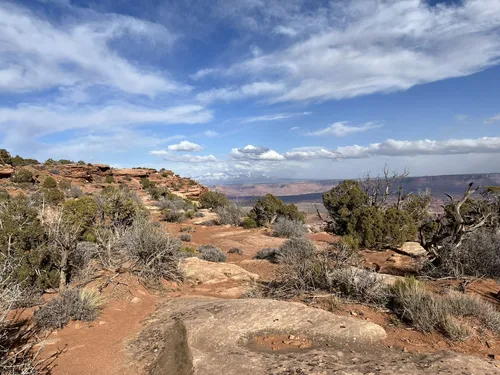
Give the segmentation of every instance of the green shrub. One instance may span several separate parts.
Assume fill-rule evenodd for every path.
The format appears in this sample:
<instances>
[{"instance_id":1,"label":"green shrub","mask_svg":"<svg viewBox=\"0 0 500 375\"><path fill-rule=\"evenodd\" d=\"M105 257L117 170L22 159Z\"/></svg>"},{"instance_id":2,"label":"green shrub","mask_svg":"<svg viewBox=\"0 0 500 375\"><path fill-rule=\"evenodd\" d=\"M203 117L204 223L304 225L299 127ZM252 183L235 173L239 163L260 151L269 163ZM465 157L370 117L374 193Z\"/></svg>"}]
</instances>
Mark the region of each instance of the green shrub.
<instances>
[{"instance_id":1,"label":"green shrub","mask_svg":"<svg viewBox=\"0 0 500 375\"><path fill-rule=\"evenodd\" d=\"M52 166L57 164L57 162L51 158L50 158L46 160L44 164L48 166Z\"/></svg>"},{"instance_id":2,"label":"green shrub","mask_svg":"<svg viewBox=\"0 0 500 375\"><path fill-rule=\"evenodd\" d=\"M110 175L107 175L105 178L105 182L109 184L111 184L115 182L115 180L114 176Z\"/></svg>"},{"instance_id":3,"label":"green shrub","mask_svg":"<svg viewBox=\"0 0 500 375\"><path fill-rule=\"evenodd\" d=\"M188 246L182 246L180 252L181 250L181 257L196 257L197 255L196 249L192 247Z\"/></svg>"},{"instance_id":4,"label":"green shrub","mask_svg":"<svg viewBox=\"0 0 500 375\"><path fill-rule=\"evenodd\" d=\"M344 235L346 236L342 236L339 241L339 245L342 245L347 246L353 250L356 251L359 249L359 240L350 235Z\"/></svg>"},{"instance_id":5,"label":"green shrub","mask_svg":"<svg viewBox=\"0 0 500 375\"><path fill-rule=\"evenodd\" d=\"M226 260L226 256L218 247L211 245L204 245L198 248L199 256L200 259L212 262L225 262Z\"/></svg>"},{"instance_id":6,"label":"green shrub","mask_svg":"<svg viewBox=\"0 0 500 375\"><path fill-rule=\"evenodd\" d=\"M11 181L15 183L33 183L33 174L29 171L26 169L20 169L11 177Z\"/></svg>"},{"instance_id":7,"label":"green shrub","mask_svg":"<svg viewBox=\"0 0 500 375\"><path fill-rule=\"evenodd\" d=\"M86 165L85 161L81 160L76 163L79 165Z\"/></svg>"},{"instance_id":8,"label":"green shrub","mask_svg":"<svg viewBox=\"0 0 500 375\"><path fill-rule=\"evenodd\" d=\"M250 212L248 216L256 222L258 226L266 226L274 223L279 218L284 218L304 222L306 217L298 210L297 205L291 204L287 205L279 198L271 194L268 194L262 198L259 198Z\"/></svg>"},{"instance_id":9,"label":"green shrub","mask_svg":"<svg viewBox=\"0 0 500 375\"><path fill-rule=\"evenodd\" d=\"M55 179L50 176L48 176L44 181L43 185L42 183L43 188L50 189L55 188L57 187L57 183Z\"/></svg>"},{"instance_id":10,"label":"green shrub","mask_svg":"<svg viewBox=\"0 0 500 375\"><path fill-rule=\"evenodd\" d=\"M36 159L25 159L21 157L18 155L17 155L11 159L11 162L12 166L17 167L24 166L40 164L39 163Z\"/></svg>"},{"instance_id":11,"label":"green shrub","mask_svg":"<svg viewBox=\"0 0 500 375\"><path fill-rule=\"evenodd\" d=\"M288 238L297 237L302 237L306 235L307 231L304 225L301 221L286 219L288 218L281 218L277 220L275 226L274 224L273 236L280 237Z\"/></svg>"},{"instance_id":12,"label":"green shrub","mask_svg":"<svg viewBox=\"0 0 500 375\"><path fill-rule=\"evenodd\" d=\"M225 206L230 205L231 201L227 197L226 195L220 192L214 191L206 191L201 194L199 198L199 203L202 208L210 209L214 209Z\"/></svg>"},{"instance_id":13,"label":"green shrub","mask_svg":"<svg viewBox=\"0 0 500 375\"><path fill-rule=\"evenodd\" d=\"M97 221L99 207L94 197L90 196L86 196L80 198L67 200L62 206L63 220L79 231L79 238L82 239L87 238L86 235L90 234L93 228L96 224L96 219Z\"/></svg>"},{"instance_id":14,"label":"green shrub","mask_svg":"<svg viewBox=\"0 0 500 375\"><path fill-rule=\"evenodd\" d=\"M72 187L71 181L68 179L62 179L58 184L59 188L63 190L70 190Z\"/></svg>"},{"instance_id":15,"label":"green shrub","mask_svg":"<svg viewBox=\"0 0 500 375\"><path fill-rule=\"evenodd\" d=\"M344 235L348 234L348 226L352 221L351 217L354 211L368 205L368 194L362 190L359 181L346 180L331 189L331 191L323 194L323 203L333 221L335 234Z\"/></svg>"},{"instance_id":16,"label":"green shrub","mask_svg":"<svg viewBox=\"0 0 500 375\"><path fill-rule=\"evenodd\" d=\"M254 219L250 218L245 218L242 224L243 228L247 229L251 229L259 227L258 226L257 222Z\"/></svg>"},{"instance_id":17,"label":"green shrub","mask_svg":"<svg viewBox=\"0 0 500 375\"><path fill-rule=\"evenodd\" d=\"M98 197L98 201L111 225L117 227L130 226L136 219L146 217L148 213L138 197L134 193L124 189L116 189L110 186L109 189L104 189Z\"/></svg>"},{"instance_id":18,"label":"green shrub","mask_svg":"<svg viewBox=\"0 0 500 375\"><path fill-rule=\"evenodd\" d=\"M8 165L12 164L12 158L10 153L5 149L0 149L0 164Z\"/></svg>"},{"instance_id":19,"label":"green shrub","mask_svg":"<svg viewBox=\"0 0 500 375\"><path fill-rule=\"evenodd\" d=\"M12 278L26 287L41 290L57 285L58 274L57 265L57 260L55 256L46 245L46 239L43 226L39 218L38 212L27 197L21 195L12 198L0 205L0 221L2 224L2 230L0 230L0 251L4 257L8 255L16 266L13 272Z\"/></svg>"},{"instance_id":20,"label":"green shrub","mask_svg":"<svg viewBox=\"0 0 500 375\"><path fill-rule=\"evenodd\" d=\"M57 205L63 202L65 198L65 197L64 193L60 190L56 188L51 188L53 189L44 189L43 194L46 202L50 205Z\"/></svg>"},{"instance_id":21,"label":"green shrub","mask_svg":"<svg viewBox=\"0 0 500 375\"><path fill-rule=\"evenodd\" d=\"M95 320L104 306L104 298L97 293L99 292L89 289L67 289L61 293L61 295L52 299L34 313L35 324L39 327L47 329L61 329L71 320L77 320L89 322Z\"/></svg>"},{"instance_id":22,"label":"green shrub","mask_svg":"<svg viewBox=\"0 0 500 375\"><path fill-rule=\"evenodd\" d=\"M150 189L155 187L156 183L152 181L147 178L141 178L140 182L143 189L146 190Z\"/></svg>"},{"instance_id":23,"label":"green shrub","mask_svg":"<svg viewBox=\"0 0 500 375\"><path fill-rule=\"evenodd\" d=\"M164 187L152 187L147 189L147 191L150 196L153 200L160 200L163 198L170 200L182 199L171 192L168 188Z\"/></svg>"}]
</instances>

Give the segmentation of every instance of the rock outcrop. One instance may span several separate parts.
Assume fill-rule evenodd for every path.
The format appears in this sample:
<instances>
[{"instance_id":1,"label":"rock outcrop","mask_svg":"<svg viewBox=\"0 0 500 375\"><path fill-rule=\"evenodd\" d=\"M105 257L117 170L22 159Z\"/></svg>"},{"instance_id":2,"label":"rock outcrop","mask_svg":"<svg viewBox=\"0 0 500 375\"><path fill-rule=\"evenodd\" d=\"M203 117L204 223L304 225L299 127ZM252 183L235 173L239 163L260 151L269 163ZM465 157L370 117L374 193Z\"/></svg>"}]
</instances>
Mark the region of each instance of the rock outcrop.
<instances>
[{"instance_id":1,"label":"rock outcrop","mask_svg":"<svg viewBox=\"0 0 500 375\"><path fill-rule=\"evenodd\" d=\"M226 374L251 375L288 374L320 375L335 374L351 375L372 374L390 375L469 374L493 375L500 374L496 361L484 361L478 358L449 352L443 352L430 355L417 355L386 348L379 343L386 337L385 329L375 324L349 317L338 316L320 309L311 308L299 303L254 299L227 300L202 298L180 298L171 301L160 308L148 326L131 346L135 363L141 363L146 373L157 375L217 375Z\"/></svg>"},{"instance_id":2,"label":"rock outcrop","mask_svg":"<svg viewBox=\"0 0 500 375\"><path fill-rule=\"evenodd\" d=\"M234 264L226 263L219 263L206 261L195 257L182 259L180 263L180 268L184 275L186 282L194 284L209 284L222 283L231 281L244 282L251 282L255 281L260 277L257 275L249 272Z\"/></svg>"}]
</instances>

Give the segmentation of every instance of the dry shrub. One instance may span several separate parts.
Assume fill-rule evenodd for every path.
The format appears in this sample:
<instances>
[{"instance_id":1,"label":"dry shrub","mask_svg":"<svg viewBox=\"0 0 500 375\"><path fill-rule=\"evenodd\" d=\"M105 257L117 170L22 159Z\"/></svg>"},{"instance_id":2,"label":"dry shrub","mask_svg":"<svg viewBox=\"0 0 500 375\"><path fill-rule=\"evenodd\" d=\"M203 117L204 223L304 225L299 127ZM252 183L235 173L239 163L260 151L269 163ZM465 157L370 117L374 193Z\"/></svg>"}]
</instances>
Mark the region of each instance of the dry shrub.
<instances>
[{"instance_id":1,"label":"dry shrub","mask_svg":"<svg viewBox=\"0 0 500 375\"><path fill-rule=\"evenodd\" d=\"M179 237L180 240L184 242L191 242L192 240L192 235L188 233L182 233Z\"/></svg>"},{"instance_id":2,"label":"dry shrub","mask_svg":"<svg viewBox=\"0 0 500 375\"><path fill-rule=\"evenodd\" d=\"M227 252L230 254L234 254L243 255L243 250L239 248L234 247L236 248L232 248Z\"/></svg>"},{"instance_id":3,"label":"dry shrub","mask_svg":"<svg viewBox=\"0 0 500 375\"><path fill-rule=\"evenodd\" d=\"M98 317L100 312L104 306L105 300L97 291L90 289L78 289L68 289L62 292L60 296L54 298L35 312L34 317L36 325L41 328L46 329L62 329L70 320L93 321Z\"/></svg>"},{"instance_id":4,"label":"dry shrub","mask_svg":"<svg viewBox=\"0 0 500 375\"><path fill-rule=\"evenodd\" d=\"M331 286L337 293L343 297L365 303L379 305L385 305L389 298L389 291L387 286L382 279L377 273L354 267L350 267L346 268L340 268L332 270L328 275Z\"/></svg>"},{"instance_id":5,"label":"dry shrub","mask_svg":"<svg viewBox=\"0 0 500 375\"><path fill-rule=\"evenodd\" d=\"M426 290L423 284L413 278L408 278L396 283L392 288L392 302L391 306L398 316L422 332L441 331L453 340L465 340L469 335L467 326L461 323L462 319L471 318L479 320L485 327L496 334L500 334L500 314L493 305L478 298L454 292L444 296L438 296Z\"/></svg>"},{"instance_id":6,"label":"dry shrub","mask_svg":"<svg viewBox=\"0 0 500 375\"><path fill-rule=\"evenodd\" d=\"M204 245L198 248L199 256L200 259L212 262L225 262L226 260L226 256L218 247L211 245Z\"/></svg>"},{"instance_id":7,"label":"dry shrub","mask_svg":"<svg viewBox=\"0 0 500 375\"><path fill-rule=\"evenodd\" d=\"M277 256L279 252L279 248L264 248L256 253L256 255L252 259L268 260L273 263L277 263Z\"/></svg>"},{"instance_id":8,"label":"dry shrub","mask_svg":"<svg viewBox=\"0 0 500 375\"><path fill-rule=\"evenodd\" d=\"M133 223L126 231L120 241L122 248L128 257L134 259L139 270L139 276L146 280L153 282L157 282L162 279L177 281L182 281L182 275L178 267L178 262L181 257L181 241L175 238L169 237L159 225L151 222L146 219L137 219Z\"/></svg>"},{"instance_id":9,"label":"dry shrub","mask_svg":"<svg viewBox=\"0 0 500 375\"><path fill-rule=\"evenodd\" d=\"M286 218L279 218L274 226L273 235L277 237L291 238L294 237L302 237L306 235L307 231L302 221L297 220L293 220Z\"/></svg>"},{"instance_id":10,"label":"dry shrub","mask_svg":"<svg viewBox=\"0 0 500 375\"><path fill-rule=\"evenodd\" d=\"M243 213L241 209L235 204L231 203L225 205L217 207L215 210L218 216L218 220L219 224L223 225L227 225L238 226L241 224L241 220Z\"/></svg>"},{"instance_id":11,"label":"dry shrub","mask_svg":"<svg viewBox=\"0 0 500 375\"><path fill-rule=\"evenodd\" d=\"M467 239L458 247L448 243L439 250L440 264L435 264L427 263L425 272L430 275L436 277L441 277L450 276L456 278L460 278L464 276L472 276L481 277L500 278L500 234L492 229L486 229L472 233Z\"/></svg>"},{"instance_id":12,"label":"dry shrub","mask_svg":"<svg viewBox=\"0 0 500 375\"><path fill-rule=\"evenodd\" d=\"M295 262L296 260L305 259L311 258L316 252L316 246L313 241L306 238L291 238L284 243L279 249L278 253L276 256L277 263L284 263Z\"/></svg>"},{"instance_id":13,"label":"dry shrub","mask_svg":"<svg viewBox=\"0 0 500 375\"><path fill-rule=\"evenodd\" d=\"M193 232L195 231L193 227L191 226L184 226L180 228L180 232L194 233Z\"/></svg>"}]
</instances>

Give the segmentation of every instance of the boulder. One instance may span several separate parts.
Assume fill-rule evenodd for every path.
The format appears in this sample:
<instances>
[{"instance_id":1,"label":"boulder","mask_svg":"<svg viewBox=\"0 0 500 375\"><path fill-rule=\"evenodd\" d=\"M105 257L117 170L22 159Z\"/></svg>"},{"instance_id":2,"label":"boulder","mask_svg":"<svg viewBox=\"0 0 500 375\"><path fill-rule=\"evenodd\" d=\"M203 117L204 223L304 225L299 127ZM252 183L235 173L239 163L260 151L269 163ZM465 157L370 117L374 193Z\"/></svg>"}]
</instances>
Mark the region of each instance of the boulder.
<instances>
[{"instance_id":1,"label":"boulder","mask_svg":"<svg viewBox=\"0 0 500 375\"><path fill-rule=\"evenodd\" d=\"M427 255L427 251L417 242L406 242L397 250L400 252L406 255L413 257L423 257Z\"/></svg>"},{"instance_id":2,"label":"boulder","mask_svg":"<svg viewBox=\"0 0 500 375\"><path fill-rule=\"evenodd\" d=\"M428 355L407 353L386 347L380 343L386 336L384 329L376 324L351 317L338 316L324 310L308 307L299 303L258 299L229 300L196 297L174 299L161 307L146 328L132 344L130 348L134 358L133 362L147 373L158 375L211 375L232 374L245 375L294 374L322 375L335 374L351 375L372 374L388 375L399 374L423 375L434 374L500 374L496 361L489 361L461 354L442 352Z\"/></svg>"},{"instance_id":3,"label":"boulder","mask_svg":"<svg viewBox=\"0 0 500 375\"><path fill-rule=\"evenodd\" d=\"M0 165L0 178L10 178L14 173L14 169L9 167L1 167Z\"/></svg>"},{"instance_id":4,"label":"boulder","mask_svg":"<svg viewBox=\"0 0 500 375\"><path fill-rule=\"evenodd\" d=\"M206 261L195 257L191 257L180 260L180 268L184 275L186 282L194 284L210 284L221 283L230 281L249 282L255 281L260 277L257 275L249 272L234 264L226 263L219 263Z\"/></svg>"}]
</instances>

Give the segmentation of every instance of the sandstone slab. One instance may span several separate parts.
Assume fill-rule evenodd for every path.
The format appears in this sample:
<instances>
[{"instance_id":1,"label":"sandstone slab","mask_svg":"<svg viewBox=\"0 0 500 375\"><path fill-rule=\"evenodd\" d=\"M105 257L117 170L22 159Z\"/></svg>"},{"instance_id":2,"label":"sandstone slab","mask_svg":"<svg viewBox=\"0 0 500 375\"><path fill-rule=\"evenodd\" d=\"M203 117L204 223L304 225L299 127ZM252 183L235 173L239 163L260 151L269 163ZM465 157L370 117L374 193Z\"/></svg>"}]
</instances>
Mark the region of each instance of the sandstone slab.
<instances>
[{"instance_id":1,"label":"sandstone slab","mask_svg":"<svg viewBox=\"0 0 500 375\"><path fill-rule=\"evenodd\" d=\"M417 355L383 347L380 343L386 336L384 329L375 324L349 317L338 316L320 309L314 309L298 303L258 299L230 300L195 298L180 298L171 301L159 309L155 317L132 345L136 363L141 362L146 373L154 375L219 375L223 374L252 375L286 374L319 375L335 374L350 375L373 374L387 375L392 374L422 375L437 374L462 374L495 375L500 374L497 362L449 352L442 352L429 355ZM273 337L283 341L272 343L271 348L278 348L299 343L293 350L267 350L265 340Z\"/></svg>"},{"instance_id":2,"label":"sandstone slab","mask_svg":"<svg viewBox=\"0 0 500 375\"><path fill-rule=\"evenodd\" d=\"M251 282L256 281L259 277L258 275L247 271L237 265L228 263L218 263L205 261L195 257L182 259L180 262L180 268L184 275L186 282L194 284L209 284L222 283L231 281L246 282Z\"/></svg>"}]
</instances>

